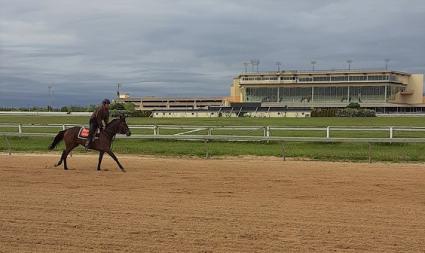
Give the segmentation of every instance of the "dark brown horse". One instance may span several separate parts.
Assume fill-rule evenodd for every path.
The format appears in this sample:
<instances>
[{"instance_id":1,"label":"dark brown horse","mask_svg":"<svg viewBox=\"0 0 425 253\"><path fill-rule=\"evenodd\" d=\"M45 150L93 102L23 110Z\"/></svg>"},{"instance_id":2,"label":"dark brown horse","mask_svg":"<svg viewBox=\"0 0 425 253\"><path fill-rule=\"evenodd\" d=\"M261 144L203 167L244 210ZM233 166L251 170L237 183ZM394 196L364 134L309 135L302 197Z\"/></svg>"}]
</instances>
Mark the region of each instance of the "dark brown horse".
<instances>
[{"instance_id":1,"label":"dark brown horse","mask_svg":"<svg viewBox=\"0 0 425 253\"><path fill-rule=\"evenodd\" d=\"M100 166L102 161L103 156L105 152L111 156L115 161L123 172L125 172L124 168L120 163L115 155L111 150L111 146L113 138L116 134L125 134L130 137L131 133L125 120L125 117L121 116L120 118L115 119L108 123L104 130L100 132L98 139L95 139L90 146L89 149L91 149L99 151L99 158L98 163L97 170L100 170ZM62 153L61 158L55 166L56 167L64 163L64 169L67 170L68 169L66 160L68 155L73 149L79 145L85 145L87 139L81 139L78 137L79 133L81 127L74 127L61 131L58 133L49 147L49 150L53 150L60 141L64 140L65 144L65 148Z\"/></svg>"}]
</instances>

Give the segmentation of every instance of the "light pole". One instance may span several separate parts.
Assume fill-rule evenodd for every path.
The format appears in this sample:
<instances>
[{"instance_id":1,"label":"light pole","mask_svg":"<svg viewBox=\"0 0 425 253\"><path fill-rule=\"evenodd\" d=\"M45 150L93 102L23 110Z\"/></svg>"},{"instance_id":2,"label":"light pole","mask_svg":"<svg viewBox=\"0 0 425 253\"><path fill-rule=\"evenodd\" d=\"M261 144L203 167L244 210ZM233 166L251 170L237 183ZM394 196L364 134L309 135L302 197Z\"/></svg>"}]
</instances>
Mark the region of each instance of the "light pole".
<instances>
[{"instance_id":1,"label":"light pole","mask_svg":"<svg viewBox=\"0 0 425 253\"><path fill-rule=\"evenodd\" d=\"M252 72L254 72L254 66L256 66L256 70L258 73L258 66L260 62L258 59L253 59L251 60L250 61L250 62L252 66Z\"/></svg>"},{"instance_id":2,"label":"light pole","mask_svg":"<svg viewBox=\"0 0 425 253\"><path fill-rule=\"evenodd\" d=\"M281 62L277 61L279 62L276 62L277 67L277 71L280 72L280 70Z\"/></svg>"},{"instance_id":3,"label":"light pole","mask_svg":"<svg viewBox=\"0 0 425 253\"><path fill-rule=\"evenodd\" d=\"M245 73L247 73L247 68L249 63L248 62L244 62L243 65L244 65Z\"/></svg>"},{"instance_id":4,"label":"light pole","mask_svg":"<svg viewBox=\"0 0 425 253\"><path fill-rule=\"evenodd\" d=\"M348 70L350 71L351 70L351 66L352 60L350 59L346 61L348 65Z\"/></svg>"},{"instance_id":5,"label":"light pole","mask_svg":"<svg viewBox=\"0 0 425 253\"><path fill-rule=\"evenodd\" d=\"M312 62L311 60L312 67L312 71L315 71L315 64L317 63L314 59Z\"/></svg>"},{"instance_id":6,"label":"light pole","mask_svg":"<svg viewBox=\"0 0 425 253\"><path fill-rule=\"evenodd\" d=\"M253 73L254 71L254 67L256 63L256 60L252 59L251 61L250 59L251 69Z\"/></svg>"},{"instance_id":7,"label":"light pole","mask_svg":"<svg viewBox=\"0 0 425 253\"><path fill-rule=\"evenodd\" d=\"M385 70L388 70L388 66L389 66L390 59L386 58L388 59L385 59Z\"/></svg>"},{"instance_id":8,"label":"light pole","mask_svg":"<svg viewBox=\"0 0 425 253\"><path fill-rule=\"evenodd\" d=\"M117 85L117 93L116 91L117 95L117 99L121 98L120 97L120 91L121 85L119 82Z\"/></svg>"},{"instance_id":9,"label":"light pole","mask_svg":"<svg viewBox=\"0 0 425 253\"><path fill-rule=\"evenodd\" d=\"M50 111L52 108L52 85L49 85L48 88L48 92L49 100L48 104L49 103L48 107L48 111Z\"/></svg>"}]
</instances>

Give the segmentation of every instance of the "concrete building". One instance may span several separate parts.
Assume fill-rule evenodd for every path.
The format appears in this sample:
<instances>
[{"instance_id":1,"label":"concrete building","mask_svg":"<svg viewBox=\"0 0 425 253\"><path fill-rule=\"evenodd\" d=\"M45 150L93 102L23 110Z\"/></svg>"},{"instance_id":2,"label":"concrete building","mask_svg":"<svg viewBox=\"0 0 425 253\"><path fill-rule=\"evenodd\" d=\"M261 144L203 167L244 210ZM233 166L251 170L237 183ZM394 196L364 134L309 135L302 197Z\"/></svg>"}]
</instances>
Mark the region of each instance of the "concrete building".
<instances>
[{"instance_id":1,"label":"concrete building","mask_svg":"<svg viewBox=\"0 0 425 253\"><path fill-rule=\"evenodd\" d=\"M243 116L256 117L309 117L313 108L344 108L351 103L359 103L361 107L374 110L378 113L388 113L425 112L425 102L423 94L424 90L423 86L424 74L413 74L399 71L383 70L319 70L317 71L285 71L241 73L233 79L229 97L194 97L190 98L168 97L132 97L127 94L120 94L116 101L123 102L131 102L135 104L137 110L147 110L152 111L152 117L239 117Z\"/></svg>"},{"instance_id":2,"label":"concrete building","mask_svg":"<svg viewBox=\"0 0 425 253\"><path fill-rule=\"evenodd\" d=\"M425 111L423 92L423 74L412 74L398 71L380 70L337 70L323 71L290 71L243 73L234 78L231 87L229 100L233 102L260 102L262 107L313 108L342 108L353 102L359 103L361 107L373 109L379 112L391 111L395 112L414 111Z\"/></svg>"},{"instance_id":3,"label":"concrete building","mask_svg":"<svg viewBox=\"0 0 425 253\"><path fill-rule=\"evenodd\" d=\"M118 101L123 102L130 102L135 104L137 110L143 110L172 109L181 109L185 110L192 109L207 109L210 107L217 107L224 106L226 102L225 97L196 97L190 98L168 97L131 97L127 95L126 97L120 97Z\"/></svg>"},{"instance_id":4,"label":"concrete building","mask_svg":"<svg viewBox=\"0 0 425 253\"><path fill-rule=\"evenodd\" d=\"M307 109L299 108L291 108L269 107L262 107L261 108L259 104L258 107L242 107L238 106L226 107L213 107L206 110L204 109L193 109L189 110L175 109L158 109L152 110L152 117L157 118L187 118L202 117L215 118L221 117L225 118L234 117L257 117L261 118L268 117L311 117L311 110Z\"/></svg>"}]
</instances>

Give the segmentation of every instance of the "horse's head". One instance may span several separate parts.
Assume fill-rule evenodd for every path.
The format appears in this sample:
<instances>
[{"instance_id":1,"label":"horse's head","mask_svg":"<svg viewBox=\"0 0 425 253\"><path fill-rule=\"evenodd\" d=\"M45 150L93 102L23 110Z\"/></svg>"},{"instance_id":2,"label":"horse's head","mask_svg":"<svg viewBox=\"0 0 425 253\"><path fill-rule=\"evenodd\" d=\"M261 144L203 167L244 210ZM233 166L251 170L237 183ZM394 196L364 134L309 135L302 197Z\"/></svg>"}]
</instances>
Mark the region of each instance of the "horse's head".
<instances>
[{"instance_id":1,"label":"horse's head","mask_svg":"<svg viewBox=\"0 0 425 253\"><path fill-rule=\"evenodd\" d=\"M120 114L119 120L118 133L121 134L125 134L126 136L130 136L131 134L131 132L126 122L126 120L125 116L121 115Z\"/></svg>"}]
</instances>

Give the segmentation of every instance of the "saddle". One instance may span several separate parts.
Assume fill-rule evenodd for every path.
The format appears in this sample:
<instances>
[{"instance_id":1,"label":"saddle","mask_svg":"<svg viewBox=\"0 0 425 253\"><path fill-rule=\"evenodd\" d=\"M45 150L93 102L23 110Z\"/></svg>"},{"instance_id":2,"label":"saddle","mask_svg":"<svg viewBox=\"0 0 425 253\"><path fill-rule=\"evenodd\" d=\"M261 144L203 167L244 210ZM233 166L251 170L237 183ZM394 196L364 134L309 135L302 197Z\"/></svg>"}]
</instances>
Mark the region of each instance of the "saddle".
<instances>
[{"instance_id":1,"label":"saddle","mask_svg":"<svg viewBox=\"0 0 425 253\"><path fill-rule=\"evenodd\" d=\"M81 127L78 134L78 138L81 139L87 140L89 135L89 129L84 127ZM99 135L98 131L95 133L94 140L97 139L98 139Z\"/></svg>"}]
</instances>

